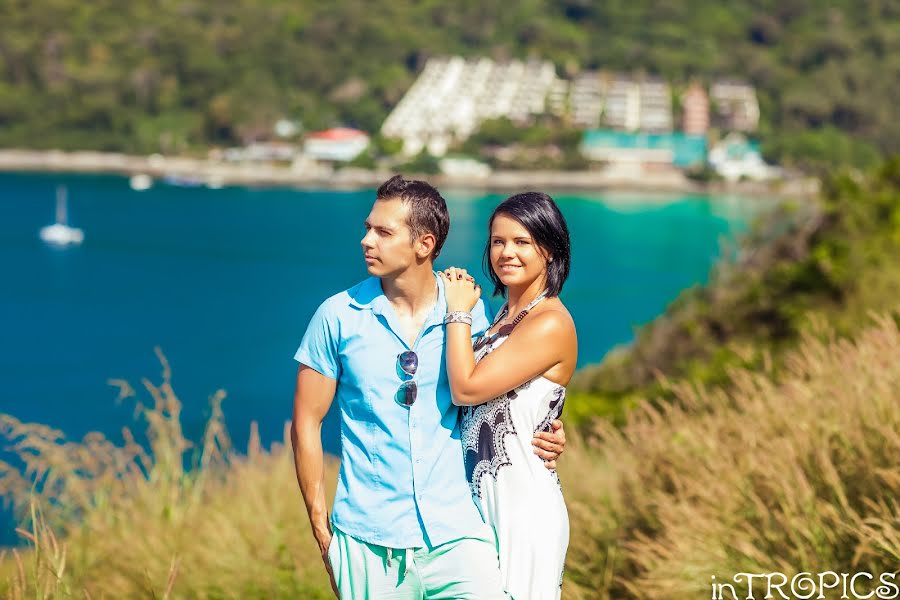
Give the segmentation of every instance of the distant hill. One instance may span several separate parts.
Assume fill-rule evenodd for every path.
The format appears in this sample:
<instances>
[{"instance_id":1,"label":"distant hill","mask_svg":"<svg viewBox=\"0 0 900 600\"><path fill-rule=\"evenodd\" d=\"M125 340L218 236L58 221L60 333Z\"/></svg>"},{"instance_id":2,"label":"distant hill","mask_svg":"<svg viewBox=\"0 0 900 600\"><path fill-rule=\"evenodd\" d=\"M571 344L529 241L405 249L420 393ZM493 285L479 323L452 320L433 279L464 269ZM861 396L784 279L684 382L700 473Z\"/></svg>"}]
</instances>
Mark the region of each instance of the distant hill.
<instances>
[{"instance_id":1,"label":"distant hill","mask_svg":"<svg viewBox=\"0 0 900 600\"><path fill-rule=\"evenodd\" d=\"M185 151L212 143L229 144L267 130L281 115L300 119L309 129L344 123L375 132L392 105L403 95L426 58L437 54L487 55L496 58L538 56L552 60L564 77L585 69L635 70L662 75L677 84L723 76L745 78L758 85L763 116L761 137L769 157L806 165L871 164L880 154L900 151L900 119L896 118L895 99L900 93L900 5L890 0L741 0L727 3L693 0L592 2L588 0L504 3L498 1L401 3L384 1L232 0L210 3L189 0L144 2L48 0L32 3L5 0L0 25L0 146L138 151Z\"/></svg>"}]
</instances>

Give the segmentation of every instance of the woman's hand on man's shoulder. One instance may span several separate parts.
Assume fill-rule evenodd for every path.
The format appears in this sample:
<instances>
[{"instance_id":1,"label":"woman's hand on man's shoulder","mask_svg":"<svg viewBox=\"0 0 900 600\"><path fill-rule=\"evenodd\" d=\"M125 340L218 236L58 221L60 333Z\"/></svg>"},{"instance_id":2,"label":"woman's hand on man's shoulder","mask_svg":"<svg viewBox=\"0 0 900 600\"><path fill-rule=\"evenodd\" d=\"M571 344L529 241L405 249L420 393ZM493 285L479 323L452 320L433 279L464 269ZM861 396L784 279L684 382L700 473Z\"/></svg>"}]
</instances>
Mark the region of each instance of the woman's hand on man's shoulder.
<instances>
[{"instance_id":1,"label":"woman's hand on man's shoulder","mask_svg":"<svg viewBox=\"0 0 900 600\"><path fill-rule=\"evenodd\" d=\"M481 297L481 288L465 269L450 267L439 273L444 282L448 312L459 311L471 312Z\"/></svg>"}]
</instances>

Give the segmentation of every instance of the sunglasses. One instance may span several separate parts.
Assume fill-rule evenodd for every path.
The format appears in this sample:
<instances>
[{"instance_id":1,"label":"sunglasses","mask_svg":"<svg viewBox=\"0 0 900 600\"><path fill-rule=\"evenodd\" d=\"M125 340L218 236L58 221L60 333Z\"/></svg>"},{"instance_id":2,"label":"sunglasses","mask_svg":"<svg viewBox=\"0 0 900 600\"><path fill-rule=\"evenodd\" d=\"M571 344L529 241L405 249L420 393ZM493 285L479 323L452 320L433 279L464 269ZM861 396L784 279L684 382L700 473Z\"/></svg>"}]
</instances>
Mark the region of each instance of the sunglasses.
<instances>
[{"instance_id":1,"label":"sunglasses","mask_svg":"<svg viewBox=\"0 0 900 600\"><path fill-rule=\"evenodd\" d=\"M402 381L395 395L395 399L401 406L410 407L415 403L417 396L417 383L413 380ZM397 356L397 362L398 372L414 377L418 367L418 357L414 351L405 351Z\"/></svg>"}]
</instances>

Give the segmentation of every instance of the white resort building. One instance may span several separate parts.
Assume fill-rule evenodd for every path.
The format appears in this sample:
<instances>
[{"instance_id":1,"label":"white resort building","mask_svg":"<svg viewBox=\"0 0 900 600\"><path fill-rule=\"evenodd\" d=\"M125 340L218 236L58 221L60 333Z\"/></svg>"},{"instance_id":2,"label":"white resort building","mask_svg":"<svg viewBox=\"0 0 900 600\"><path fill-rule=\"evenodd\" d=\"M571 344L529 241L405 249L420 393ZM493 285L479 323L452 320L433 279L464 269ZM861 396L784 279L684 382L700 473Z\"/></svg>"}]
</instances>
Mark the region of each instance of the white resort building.
<instances>
[{"instance_id":1,"label":"white resort building","mask_svg":"<svg viewBox=\"0 0 900 600\"><path fill-rule=\"evenodd\" d=\"M572 123L578 127L588 129L598 128L600 121L600 117L604 104L604 85L597 71L590 71L578 75L571 84L569 95L569 107Z\"/></svg>"},{"instance_id":2,"label":"white resort building","mask_svg":"<svg viewBox=\"0 0 900 600\"><path fill-rule=\"evenodd\" d=\"M681 113L676 121L673 111L673 90L668 81L654 75L617 73L599 70L581 72L570 81L559 78L552 63L540 60L496 62L488 58L465 59L458 56L429 59L419 76L382 125L381 135L403 141L403 153L410 157L423 151L442 158L456 142L464 141L477 131L485 120L505 117L522 126L532 123L537 115L553 115L586 132L580 149L588 159L611 163L626 161L691 169L707 161L707 133L712 125L728 131L749 132L758 128L759 108L754 87L744 82L721 80L712 84L708 94L701 82L691 82L681 94ZM763 162L756 146L742 138L729 137L713 151L709 162L727 179L772 177L774 170ZM441 170L450 175L484 176L487 166L451 158L441 163Z\"/></svg>"},{"instance_id":3,"label":"white resort building","mask_svg":"<svg viewBox=\"0 0 900 600\"><path fill-rule=\"evenodd\" d=\"M640 87L637 82L628 77L621 75L615 75L607 82L604 92L605 97L602 121L606 126L616 130L633 131L638 129L640 125Z\"/></svg>"},{"instance_id":4,"label":"white resort building","mask_svg":"<svg viewBox=\"0 0 900 600\"><path fill-rule=\"evenodd\" d=\"M414 155L426 148L431 155L443 156L453 141L465 140L487 119L506 117L521 123L528 122L533 116L547 112L548 93L558 88L555 67L548 61L514 61L499 63L487 58L466 60L461 57L429 59L419 77L384 122L380 132L386 137L404 140L404 154Z\"/></svg>"},{"instance_id":5,"label":"white resort building","mask_svg":"<svg viewBox=\"0 0 900 600\"><path fill-rule=\"evenodd\" d=\"M756 130L759 121L760 111L754 87L746 83L737 81L724 80L713 83L710 90L710 98L715 110L715 117L716 125L727 131L737 131L750 132Z\"/></svg>"},{"instance_id":6,"label":"white resort building","mask_svg":"<svg viewBox=\"0 0 900 600\"><path fill-rule=\"evenodd\" d=\"M654 133L666 133L673 131L672 97L670 86L664 80L657 78L647 78L640 83L640 119L639 130Z\"/></svg>"},{"instance_id":7,"label":"white resort building","mask_svg":"<svg viewBox=\"0 0 900 600\"><path fill-rule=\"evenodd\" d=\"M653 133L665 133L673 130L672 100L670 86L660 78L633 79L627 75L615 74L602 79L601 91L602 123L609 128L621 131L641 131Z\"/></svg>"}]
</instances>

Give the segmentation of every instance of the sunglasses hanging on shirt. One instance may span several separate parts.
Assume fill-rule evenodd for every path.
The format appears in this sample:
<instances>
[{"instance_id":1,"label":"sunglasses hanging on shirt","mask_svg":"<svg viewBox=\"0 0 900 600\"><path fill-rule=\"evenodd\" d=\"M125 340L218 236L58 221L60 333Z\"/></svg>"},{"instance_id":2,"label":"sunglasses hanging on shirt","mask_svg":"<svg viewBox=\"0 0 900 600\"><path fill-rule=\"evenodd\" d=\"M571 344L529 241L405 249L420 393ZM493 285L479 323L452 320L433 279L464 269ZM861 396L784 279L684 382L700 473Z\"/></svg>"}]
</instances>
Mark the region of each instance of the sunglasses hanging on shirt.
<instances>
[{"instance_id":1,"label":"sunglasses hanging on shirt","mask_svg":"<svg viewBox=\"0 0 900 600\"><path fill-rule=\"evenodd\" d=\"M415 403L417 396L417 385L415 381L411 379L401 383L395 395L395 401L402 406L410 407ZM411 377L414 377L418 367L418 355L413 351L405 351L397 356L397 364L399 371Z\"/></svg>"}]
</instances>

